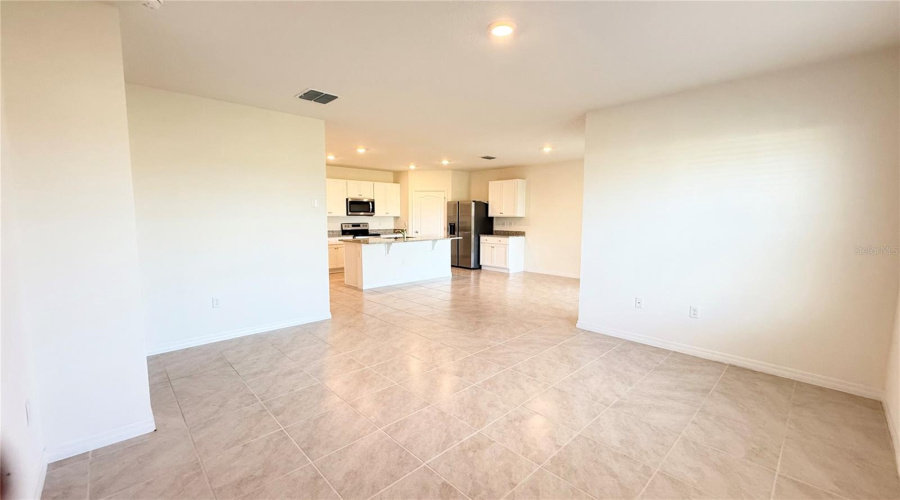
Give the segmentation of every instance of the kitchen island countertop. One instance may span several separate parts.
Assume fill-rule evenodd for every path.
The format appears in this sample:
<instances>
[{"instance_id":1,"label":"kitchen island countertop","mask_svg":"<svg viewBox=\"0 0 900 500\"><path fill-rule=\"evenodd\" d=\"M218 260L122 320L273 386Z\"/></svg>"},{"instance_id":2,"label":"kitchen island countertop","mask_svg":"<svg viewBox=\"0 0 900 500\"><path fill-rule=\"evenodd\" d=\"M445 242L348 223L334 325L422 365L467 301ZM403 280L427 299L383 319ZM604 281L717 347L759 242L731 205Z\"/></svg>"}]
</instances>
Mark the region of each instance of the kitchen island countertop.
<instances>
[{"instance_id":1,"label":"kitchen island countertop","mask_svg":"<svg viewBox=\"0 0 900 500\"><path fill-rule=\"evenodd\" d=\"M348 238L339 240L345 243L354 243L366 245L381 244L406 243L426 242L461 239L460 237L430 237L390 238L372 237L370 238Z\"/></svg>"}]
</instances>

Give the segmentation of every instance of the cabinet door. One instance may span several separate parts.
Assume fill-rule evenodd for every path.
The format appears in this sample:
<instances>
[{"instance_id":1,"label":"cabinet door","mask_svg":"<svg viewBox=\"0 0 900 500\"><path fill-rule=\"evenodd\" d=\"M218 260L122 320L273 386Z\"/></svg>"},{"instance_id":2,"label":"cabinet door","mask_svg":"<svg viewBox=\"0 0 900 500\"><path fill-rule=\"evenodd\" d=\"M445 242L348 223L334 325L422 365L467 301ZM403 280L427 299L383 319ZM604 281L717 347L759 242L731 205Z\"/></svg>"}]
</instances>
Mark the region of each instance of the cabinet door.
<instances>
[{"instance_id":1,"label":"cabinet door","mask_svg":"<svg viewBox=\"0 0 900 500\"><path fill-rule=\"evenodd\" d=\"M480 251L479 264L483 266L491 266L492 257L493 245L486 243L482 242L480 245Z\"/></svg>"},{"instance_id":2,"label":"cabinet door","mask_svg":"<svg viewBox=\"0 0 900 500\"><path fill-rule=\"evenodd\" d=\"M335 263L336 252L335 251L336 246L329 245L328 248L328 265L329 269L333 269L337 267Z\"/></svg>"},{"instance_id":3,"label":"cabinet door","mask_svg":"<svg viewBox=\"0 0 900 500\"><path fill-rule=\"evenodd\" d=\"M347 181L347 196L355 198L374 198L374 183L366 181L351 181Z\"/></svg>"},{"instance_id":4,"label":"cabinet door","mask_svg":"<svg viewBox=\"0 0 900 500\"><path fill-rule=\"evenodd\" d=\"M503 181L491 181L489 184L489 216L494 217L501 216L503 208Z\"/></svg>"},{"instance_id":5,"label":"cabinet door","mask_svg":"<svg viewBox=\"0 0 900 500\"><path fill-rule=\"evenodd\" d=\"M501 214L507 216L514 216L518 214L516 209L518 200L517 189L517 180L508 180L502 182L502 197Z\"/></svg>"},{"instance_id":6,"label":"cabinet door","mask_svg":"<svg viewBox=\"0 0 900 500\"><path fill-rule=\"evenodd\" d=\"M347 181L335 179L326 179L326 210L328 216L346 216Z\"/></svg>"},{"instance_id":7,"label":"cabinet door","mask_svg":"<svg viewBox=\"0 0 900 500\"><path fill-rule=\"evenodd\" d=\"M508 245L492 245L492 266L500 268L508 268Z\"/></svg>"},{"instance_id":8,"label":"cabinet door","mask_svg":"<svg viewBox=\"0 0 900 500\"><path fill-rule=\"evenodd\" d=\"M344 264L344 245L342 244L335 247L335 268L341 268L345 267Z\"/></svg>"},{"instance_id":9,"label":"cabinet door","mask_svg":"<svg viewBox=\"0 0 900 500\"><path fill-rule=\"evenodd\" d=\"M385 212L385 215L397 217L401 216L401 193L400 184L386 184L385 190L387 197L387 203Z\"/></svg>"},{"instance_id":10,"label":"cabinet door","mask_svg":"<svg viewBox=\"0 0 900 500\"><path fill-rule=\"evenodd\" d=\"M373 183L373 198L375 202L375 216L387 215L387 183L375 182L377 183Z\"/></svg>"}]
</instances>

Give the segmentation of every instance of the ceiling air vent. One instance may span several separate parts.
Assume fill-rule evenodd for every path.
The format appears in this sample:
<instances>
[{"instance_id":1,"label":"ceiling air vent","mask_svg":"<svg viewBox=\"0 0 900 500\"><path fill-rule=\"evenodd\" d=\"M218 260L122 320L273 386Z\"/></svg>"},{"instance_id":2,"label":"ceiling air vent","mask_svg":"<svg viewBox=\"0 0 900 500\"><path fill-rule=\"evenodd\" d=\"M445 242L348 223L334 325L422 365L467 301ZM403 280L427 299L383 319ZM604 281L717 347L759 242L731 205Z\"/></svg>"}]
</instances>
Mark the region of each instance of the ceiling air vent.
<instances>
[{"instance_id":1,"label":"ceiling air vent","mask_svg":"<svg viewBox=\"0 0 900 500\"><path fill-rule=\"evenodd\" d=\"M337 96L320 91L312 89L308 89L303 92L297 95L298 99L305 100L315 102L321 104L326 104L337 99Z\"/></svg>"},{"instance_id":2,"label":"ceiling air vent","mask_svg":"<svg viewBox=\"0 0 900 500\"><path fill-rule=\"evenodd\" d=\"M492 160L496 159L496 157L488 155L484 155L486 156L482 156L481 158L487 160Z\"/></svg>"}]
</instances>

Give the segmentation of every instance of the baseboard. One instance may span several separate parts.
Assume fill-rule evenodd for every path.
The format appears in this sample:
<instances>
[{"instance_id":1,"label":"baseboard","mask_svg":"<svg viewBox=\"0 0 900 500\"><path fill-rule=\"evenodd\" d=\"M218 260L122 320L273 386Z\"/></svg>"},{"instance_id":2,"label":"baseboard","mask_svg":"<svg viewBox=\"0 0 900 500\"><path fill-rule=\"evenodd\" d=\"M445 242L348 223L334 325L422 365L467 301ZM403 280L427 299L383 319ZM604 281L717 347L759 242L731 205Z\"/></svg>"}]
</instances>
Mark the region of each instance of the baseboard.
<instances>
[{"instance_id":1,"label":"baseboard","mask_svg":"<svg viewBox=\"0 0 900 500\"><path fill-rule=\"evenodd\" d=\"M49 462L47 458L46 448L41 453L39 460L39 468L37 480L35 487L34 493L31 498L38 499L42 498L42 493L46 478L47 470Z\"/></svg>"},{"instance_id":2,"label":"baseboard","mask_svg":"<svg viewBox=\"0 0 900 500\"><path fill-rule=\"evenodd\" d=\"M554 272L531 270L525 269L524 273L525 272L531 274L537 274L549 276L563 277L566 278L580 279L580 274L576 273L574 274L570 273L558 272Z\"/></svg>"},{"instance_id":3,"label":"baseboard","mask_svg":"<svg viewBox=\"0 0 900 500\"><path fill-rule=\"evenodd\" d=\"M199 346L211 343L270 331L279 329L292 327L323 320L331 319L331 314L329 313L316 315L279 322L216 333L199 337L192 338L184 341L175 342L152 348L148 351L148 356Z\"/></svg>"},{"instance_id":4,"label":"baseboard","mask_svg":"<svg viewBox=\"0 0 900 500\"><path fill-rule=\"evenodd\" d=\"M895 464L898 470L898 474L900 474L900 429L897 428L890 407L886 401L882 400L882 404L888 424L889 431L891 436L891 442L895 457Z\"/></svg>"},{"instance_id":5,"label":"baseboard","mask_svg":"<svg viewBox=\"0 0 900 500\"><path fill-rule=\"evenodd\" d=\"M576 326L582 329L669 350L702 358L725 363L806 383L878 400L883 400L883 390L864 385L760 361L720 352L624 331L612 328L590 325L579 320Z\"/></svg>"},{"instance_id":6,"label":"baseboard","mask_svg":"<svg viewBox=\"0 0 900 500\"><path fill-rule=\"evenodd\" d=\"M47 463L51 463L89 451L113 444L154 431L156 427L152 415L150 418L112 430L91 436L87 438L77 440L56 448L45 450Z\"/></svg>"}]
</instances>

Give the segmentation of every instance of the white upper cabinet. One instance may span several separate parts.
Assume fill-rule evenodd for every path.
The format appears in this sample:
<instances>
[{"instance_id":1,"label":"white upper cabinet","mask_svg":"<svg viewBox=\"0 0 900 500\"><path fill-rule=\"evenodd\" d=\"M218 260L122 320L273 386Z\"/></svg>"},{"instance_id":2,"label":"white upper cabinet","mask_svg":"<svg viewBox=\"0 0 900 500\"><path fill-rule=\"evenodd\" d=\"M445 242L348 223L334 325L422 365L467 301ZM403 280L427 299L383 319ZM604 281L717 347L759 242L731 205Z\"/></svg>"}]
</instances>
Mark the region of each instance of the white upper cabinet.
<instances>
[{"instance_id":1,"label":"white upper cabinet","mask_svg":"<svg viewBox=\"0 0 900 500\"><path fill-rule=\"evenodd\" d=\"M375 204L375 216L385 216L400 217L400 203L401 199L400 184L375 182L373 189Z\"/></svg>"},{"instance_id":2,"label":"white upper cabinet","mask_svg":"<svg viewBox=\"0 0 900 500\"><path fill-rule=\"evenodd\" d=\"M525 193L526 181L522 179L511 179L509 180L493 181L489 182L489 216L494 217L525 217Z\"/></svg>"},{"instance_id":3,"label":"white upper cabinet","mask_svg":"<svg viewBox=\"0 0 900 500\"><path fill-rule=\"evenodd\" d=\"M328 216L347 216L346 211L347 185L347 181L336 179L326 179L326 207Z\"/></svg>"},{"instance_id":4,"label":"white upper cabinet","mask_svg":"<svg viewBox=\"0 0 900 500\"><path fill-rule=\"evenodd\" d=\"M347 197L354 198L374 198L374 183L369 181L361 181L350 180L346 181L347 187Z\"/></svg>"}]
</instances>

